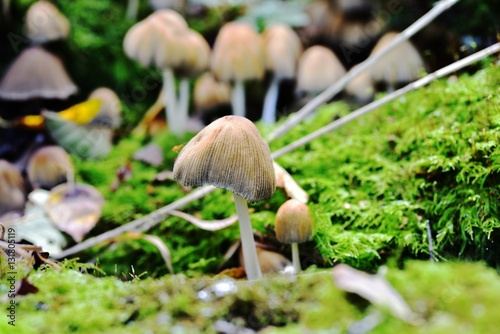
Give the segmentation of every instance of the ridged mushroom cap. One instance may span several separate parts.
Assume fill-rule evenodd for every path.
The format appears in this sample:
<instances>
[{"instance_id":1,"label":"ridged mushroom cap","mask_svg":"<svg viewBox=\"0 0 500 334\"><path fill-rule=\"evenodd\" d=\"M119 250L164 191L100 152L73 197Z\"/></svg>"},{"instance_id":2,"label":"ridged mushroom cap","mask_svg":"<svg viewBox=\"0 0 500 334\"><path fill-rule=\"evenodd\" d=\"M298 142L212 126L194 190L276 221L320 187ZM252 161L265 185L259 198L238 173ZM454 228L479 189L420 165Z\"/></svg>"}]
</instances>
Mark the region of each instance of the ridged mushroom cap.
<instances>
[{"instance_id":1,"label":"ridged mushroom cap","mask_svg":"<svg viewBox=\"0 0 500 334\"><path fill-rule=\"evenodd\" d=\"M211 74L207 72L198 78L195 83L194 87L193 98L196 109L207 109L213 107L217 105L225 104L229 104L231 101L231 87L226 83L217 81Z\"/></svg>"},{"instance_id":2,"label":"ridged mushroom cap","mask_svg":"<svg viewBox=\"0 0 500 334\"><path fill-rule=\"evenodd\" d=\"M289 244L292 243L302 243L311 239L313 230L313 219L307 205L295 199L290 199L280 206L277 212L275 220L275 231L277 239L281 242Z\"/></svg>"},{"instance_id":3,"label":"ridged mushroom cap","mask_svg":"<svg viewBox=\"0 0 500 334\"><path fill-rule=\"evenodd\" d=\"M77 88L66 72L60 60L51 54L39 47L32 47L24 50L10 66L0 83L0 98L7 100L26 100L34 98L57 99L65 99L76 92Z\"/></svg>"},{"instance_id":4,"label":"ridged mushroom cap","mask_svg":"<svg viewBox=\"0 0 500 334\"><path fill-rule=\"evenodd\" d=\"M255 79L262 79L265 73L265 57L262 38L249 26L243 23L235 22L231 22L224 25L218 33L213 49L211 61L211 71L218 80L227 81L243 81Z\"/></svg>"},{"instance_id":5,"label":"ridged mushroom cap","mask_svg":"<svg viewBox=\"0 0 500 334\"><path fill-rule=\"evenodd\" d=\"M121 121L121 104L120 100L114 91L108 88L104 87L100 87L91 92L88 99L99 99L102 103L101 107L97 115L88 125L102 125L113 128L118 126Z\"/></svg>"},{"instance_id":6,"label":"ridged mushroom cap","mask_svg":"<svg viewBox=\"0 0 500 334\"><path fill-rule=\"evenodd\" d=\"M297 86L300 90L313 93L317 93L323 91L344 75L346 71L342 64L333 52L329 49L325 47L316 45L311 47L304 51L299 61L297 80Z\"/></svg>"},{"instance_id":7,"label":"ridged mushroom cap","mask_svg":"<svg viewBox=\"0 0 500 334\"><path fill-rule=\"evenodd\" d=\"M73 173L74 169L69 155L62 147L53 145L54 146L46 146L39 149L29 158L27 172L28 178L33 187L40 187L46 189L50 189L61 183L66 182L68 174Z\"/></svg>"},{"instance_id":8,"label":"ridged mushroom cap","mask_svg":"<svg viewBox=\"0 0 500 334\"><path fill-rule=\"evenodd\" d=\"M273 194L275 189L275 177L273 165L268 145L264 141L254 124L249 120L240 116L225 116L213 122L207 126L191 139L181 151L174 165L173 177L185 186L192 186L211 185L229 190L250 202L254 202L270 198Z\"/></svg>"},{"instance_id":9,"label":"ridged mushroom cap","mask_svg":"<svg viewBox=\"0 0 500 334\"><path fill-rule=\"evenodd\" d=\"M383 57L371 70L373 79L376 81L383 81L394 84L400 82L410 82L419 78L425 68L424 62L418 51L410 41L405 41L399 45ZM382 37L377 43L371 53L371 55L375 54L385 47L388 43L389 45L398 34L395 32L389 32L382 36Z\"/></svg>"},{"instance_id":10,"label":"ridged mushroom cap","mask_svg":"<svg viewBox=\"0 0 500 334\"><path fill-rule=\"evenodd\" d=\"M25 204L24 183L21 173L14 165L5 160L0 160L0 216L10 211L19 211L23 210Z\"/></svg>"},{"instance_id":11,"label":"ridged mushroom cap","mask_svg":"<svg viewBox=\"0 0 500 334\"><path fill-rule=\"evenodd\" d=\"M180 66L185 58L185 48L183 44L183 39L187 36L188 28L186 22L179 14L171 10L162 10L155 12L143 20L137 23L128 30L125 36L123 44L124 50L127 56L138 61L143 66L155 66L159 68L164 68Z\"/></svg>"},{"instance_id":12,"label":"ridged mushroom cap","mask_svg":"<svg viewBox=\"0 0 500 334\"><path fill-rule=\"evenodd\" d=\"M275 75L282 78L294 78L296 72L298 60L302 51L302 44L300 39L293 29L286 25L282 24L275 24L265 29L263 36L265 48L266 62L266 68L274 72Z\"/></svg>"},{"instance_id":13,"label":"ridged mushroom cap","mask_svg":"<svg viewBox=\"0 0 500 334\"><path fill-rule=\"evenodd\" d=\"M26 14L26 20L25 24L27 36L35 43L44 43L50 41L66 38L69 34L70 30L70 24L66 17L51 3L47 1L35 1L29 8Z\"/></svg>"}]
</instances>

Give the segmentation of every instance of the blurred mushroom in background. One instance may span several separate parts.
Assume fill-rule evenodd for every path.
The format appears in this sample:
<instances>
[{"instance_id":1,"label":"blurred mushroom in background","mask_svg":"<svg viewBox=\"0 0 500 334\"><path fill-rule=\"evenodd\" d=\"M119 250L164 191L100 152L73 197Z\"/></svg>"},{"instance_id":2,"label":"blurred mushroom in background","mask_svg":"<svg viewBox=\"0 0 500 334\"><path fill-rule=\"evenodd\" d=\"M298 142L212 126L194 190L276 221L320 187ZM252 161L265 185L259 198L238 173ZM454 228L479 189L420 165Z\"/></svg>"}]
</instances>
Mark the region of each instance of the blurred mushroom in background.
<instances>
[{"instance_id":1,"label":"blurred mushroom in background","mask_svg":"<svg viewBox=\"0 0 500 334\"><path fill-rule=\"evenodd\" d=\"M28 162L27 174L29 182L34 189L41 188L47 190L49 190L62 183L73 181L74 168L70 156L62 147L53 145L40 148L33 153Z\"/></svg>"},{"instance_id":2,"label":"blurred mushroom in background","mask_svg":"<svg viewBox=\"0 0 500 334\"><path fill-rule=\"evenodd\" d=\"M373 81L371 71L367 69L361 73L353 79L346 85L345 90L348 96L353 97L357 103L363 105L369 102L373 99L375 93ZM352 68L354 69L358 64Z\"/></svg>"},{"instance_id":3,"label":"blurred mushroom in background","mask_svg":"<svg viewBox=\"0 0 500 334\"><path fill-rule=\"evenodd\" d=\"M194 85L193 100L196 112L196 116L201 119L204 124L208 124L220 117L223 116L226 108L230 109L231 97L231 87L228 83L217 81L210 72L206 72L197 79ZM223 112L219 112L221 108Z\"/></svg>"},{"instance_id":4,"label":"blurred mushroom in background","mask_svg":"<svg viewBox=\"0 0 500 334\"><path fill-rule=\"evenodd\" d=\"M211 70L215 78L221 81L232 83L232 95L231 102L233 115L242 116L246 116L245 86L244 82L250 80L262 80L265 73L265 57L262 38L247 24L236 22L231 22L225 24L220 30L214 44L211 62Z\"/></svg>"},{"instance_id":5,"label":"blurred mushroom in background","mask_svg":"<svg viewBox=\"0 0 500 334\"><path fill-rule=\"evenodd\" d=\"M13 212L21 214L25 206L25 190L23 178L20 171L12 164L5 160L0 160L0 223L3 216L8 213Z\"/></svg>"},{"instance_id":6,"label":"blurred mushroom in background","mask_svg":"<svg viewBox=\"0 0 500 334\"><path fill-rule=\"evenodd\" d=\"M283 24L276 24L266 28L263 34L266 62L266 69L272 72L272 80L265 97L262 115L262 122L269 124L273 124L276 120L276 112L280 82L285 79L294 79L296 75L298 60L302 51L302 44L300 39L291 27Z\"/></svg>"},{"instance_id":7,"label":"blurred mushroom in background","mask_svg":"<svg viewBox=\"0 0 500 334\"><path fill-rule=\"evenodd\" d=\"M70 24L67 18L59 11L55 5L50 2L41 0L43 1L35 1L29 8L26 14L25 27L28 38L35 44L42 44L47 42L66 38L70 32Z\"/></svg>"}]
</instances>

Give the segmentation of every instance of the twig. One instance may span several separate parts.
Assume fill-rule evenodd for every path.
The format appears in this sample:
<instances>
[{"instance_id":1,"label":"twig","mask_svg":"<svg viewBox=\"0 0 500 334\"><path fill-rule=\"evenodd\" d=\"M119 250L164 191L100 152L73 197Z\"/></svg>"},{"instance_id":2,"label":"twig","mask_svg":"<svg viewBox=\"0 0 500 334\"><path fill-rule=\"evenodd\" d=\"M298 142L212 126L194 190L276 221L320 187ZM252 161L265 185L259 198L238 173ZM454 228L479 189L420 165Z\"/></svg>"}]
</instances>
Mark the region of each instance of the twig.
<instances>
[{"instance_id":1,"label":"twig","mask_svg":"<svg viewBox=\"0 0 500 334\"><path fill-rule=\"evenodd\" d=\"M406 29L395 37L394 40L379 52L371 56L348 72L341 78L295 113L268 136L268 143L288 132L295 125L302 121L308 115L324 103L329 100L343 89L347 84L350 81L367 69L374 65L389 52L397 46L412 36L424 27L440 14L455 4L459 0L441 0L432 9Z\"/></svg>"},{"instance_id":2,"label":"twig","mask_svg":"<svg viewBox=\"0 0 500 334\"><path fill-rule=\"evenodd\" d=\"M419 88L437 79L454 72L468 65L499 51L500 51L500 43L497 43L491 46L463 59L453 63L416 81L361 108L341 118L336 120L312 133L303 137L276 151L271 154L274 160L279 157L302 146L319 137L352 121L369 112L374 110L403 95L409 92Z\"/></svg>"},{"instance_id":3,"label":"twig","mask_svg":"<svg viewBox=\"0 0 500 334\"><path fill-rule=\"evenodd\" d=\"M118 236L125 232L131 231L140 232L145 231L158 224L166 218L171 210L176 210L193 201L203 197L208 194L214 191L217 188L210 186L205 186L194 191L184 197L145 216L97 236L86 240L57 254L51 256L54 258L59 259L64 258L89 248L102 242L109 240Z\"/></svg>"}]
</instances>

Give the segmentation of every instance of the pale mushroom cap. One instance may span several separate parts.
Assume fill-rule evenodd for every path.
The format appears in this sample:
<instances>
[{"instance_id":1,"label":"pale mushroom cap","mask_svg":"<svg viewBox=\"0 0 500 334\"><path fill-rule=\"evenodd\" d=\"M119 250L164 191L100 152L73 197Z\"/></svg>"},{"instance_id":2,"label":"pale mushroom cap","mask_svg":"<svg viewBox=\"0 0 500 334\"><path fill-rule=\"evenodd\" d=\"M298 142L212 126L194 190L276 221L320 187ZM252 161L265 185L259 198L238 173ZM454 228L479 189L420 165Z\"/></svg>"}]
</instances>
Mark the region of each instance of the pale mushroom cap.
<instances>
[{"instance_id":1,"label":"pale mushroom cap","mask_svg":"<svg viewBox=\"0 0 500 334\"><path fill-rule=\"evenodd\" d=\"M25 100L33 98L58 99L65 99L76 92L77 88L66 72L60 60L49 53L38 47L32 47L24 50L10 66L0 83L0 98L8 100Z\"/></svg>"},{"instance_id":2,"label":"pale mushroom cap","mask_svg":"<svg viewBox=\"0 0 500 334\"><path fill-rule=\"evenodd\" d=\"M66 17L51 3L47 1L37 1L30 6L26 14L26 21L25 23L27 36L35 43L44 43L50 41L66 38L69 34L70 30L70 24Z\"/></svg>"},{"instance_id":3,"label":"pale mushroom cap","mask_svg":"<svg viewBox=\"0 0 500 334\"><path fill-rule=\"evenodd\" d=\"M350 80L345 89L348 94L355 97L361 101L367 101L374 97L375 92L372 79L372 75L369 69L367 69L351 80ZM353 67L354 70L359 64Z\"/></svg>"},{"instance_id":4,"label":"pale mushroom cap","mask_svg":"<svg viewBox=\"0 0 500 334\"><path fill-rule=\"evenodd\" d=\"M219 32L214 45L211 61L211 69L214 75L218 80L227 81L243 81L255 79L262 79L265 73L265 57L262 38L249 26L243 23L235 22L231 22L224 25Z\"/></svg>"},{"instance_id":5,"label":"pale mushroom cap","mask_svg":"<svg viewBox=\"0 0 500 334\"><path fill-rule=\"evenodd\" d=\"M182 42L186 36L188 29L187 25L183 18L177 12L170 10L161 10L152 14L145 19L137 23L128 30L125 36L123 46L127 56L138 61L143 66L155 66L161 68L175 67L181 65L185 57L185 48Z\"/></svg>"},{"instance_id":6,"label":"pale mushroom cap","mask_svg":"<svg viewBox=\"0 0 500 334\"><path fill-rule=\"evenodd\" d=\"M101 87L96 89L89 95L88 99L98 99L102 101L101 109L97 115L89 124L92 125L105 125L111 127L115 127L119 125L121 120L121 110L122 108L121 103L118 97L114 91L105 87Z\"/></svg>"},{"instance_id":7,"label":"pale mushroom cap","mask_svg":"<svg viewBox=\"0 0 500 334\"><path fill-rule=\"evenodd\" d=\"M293 29L286 25L282 24L275 24L265 29L263 36L265 48L266 62L266 68L274 72L275 75L282 78L291 78L295 77L298 60L302 51L302 44L300 39Z\"/></svg>"},{"instance_id":8,"label":"pale mushroom cap","mask_svg":"<svg viewBox=\"0 0 500 334\"><path fill-rule=\"evenodd\" d=\"M193 96L195 107L198 109L207 109L213 107L217 105L225 104L229 104L231 101L231 87L226 83L217 81L211 74L207 72L198 78L195 83Z\"/></svg>"},{"instance_id":9,"label":"pale mushroom cap","mask_svg":"<svg viewBox=\"0 0 500 334\"><path fill-rule=\"evenodd\" d=\"M62 147L53 145L55 146L46 146L39 149L29 158L27 170L28 178L33 187L37 187L38 186L46 189L50 189L57 185L66 181L68 174L73 173L73 165L70 156Z\"/></svg>"},{"instance_id":10,"label":"pale mushroom cap","mask_svg":"<svg viewBox=\"0 0 500 334\"><path fill-rule=\"evenodd\" d=\"M311 240L313 228L313 219L307 205L295 199L290 199L280 206L277 212L275 220L275 232L278 240L283 243L302 243Z\"/></svg>"},{"instance_id":11,"label":"pale mushroom cap","mask_svg":"<svg viewBox=\"0 0 500 334\"><path fill-rule=\"evenodd\" d=\"M225 116L209 124L193 138L188 143L180 152L173 169L174 178L186 186L194 186L211 185L229 190L250 202L254 202L270 198L273 194L275 189L275 177L273 165L268 145L264 141L254 124L249 120L240 116Z\"/></svg>"},{"instance_id":12,"label":"pale mushroom cap","mask_svg":"<svg viewBox=\"0 0 500 334\"><path fill-rule=\"evenodd\" d=\"M308 92L315 93L321 92L337 81L339 79L347 72L334 53L328 48L321 46L312 46L305 51L300 58L298 68L297 83L298 89Z\"/></svg>"},{"instance_id":13,"label":"pale mushroom cap","mask_svg":"<svg viewBox=\"0 0 500 334\"><path fill-rule=\"evenodd\" d=\"M25 204L24 185L23 178L20 171L12 164L5 160L0 160L0 216L10 211L17 211L23 209Z\"/></svg>"},{"instance_id":14,"label":"pale mushroom cap","mask_svg":"<svg viewBox=\"0 0 500 334\"><path fill-rule=\"evenodd\" d=\"M210 60L210 46L203 36L194 30L188 30L182 42L186 51L184 60L183 60L182 64L175 69L176 75L187 77L192 76L196 76L207 70L209 68Z\"/></svg>"},{"instance_id":15,"label":"pale mushroom cap","mask_svg":"<svg viewBox=\"0 0 500 334\"><path fill-rule=\"evenodd\" d=\"M425 64L417 49L413 45L410 41L405 41L384 56L372 69L372 76L375 81L385 81L394 84L400 82L408 82L413 81L419 78L425 69ZM397 36L397 32L389 32L384 35L377 43L371 53L371 55L375 54L385 47L388 44Z\"/></svg>"}]
</instances>

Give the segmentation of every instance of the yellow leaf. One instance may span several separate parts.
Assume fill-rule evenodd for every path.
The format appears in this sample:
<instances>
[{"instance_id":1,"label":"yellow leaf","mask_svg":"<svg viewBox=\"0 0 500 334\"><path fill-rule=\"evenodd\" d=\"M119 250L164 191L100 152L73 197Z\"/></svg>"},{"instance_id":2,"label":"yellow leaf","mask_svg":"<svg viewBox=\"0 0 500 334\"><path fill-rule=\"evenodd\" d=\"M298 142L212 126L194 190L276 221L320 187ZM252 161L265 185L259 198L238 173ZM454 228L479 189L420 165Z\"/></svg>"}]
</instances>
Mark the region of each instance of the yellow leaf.
<instances>
[{"instance_id":1,"label":"yellow leaf","mask_svg":"<svg viewBox=\"0 0 500 334\"><path fill-rule=\"evenodd\" d=\"M86 101L75 105L69 108L58 113L60 118L80 125L84 125L88 123L97 116L100 110L103 102L99 99L90 99Z\"/></svg>"}]
</instances>

